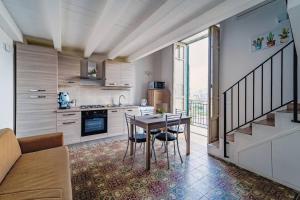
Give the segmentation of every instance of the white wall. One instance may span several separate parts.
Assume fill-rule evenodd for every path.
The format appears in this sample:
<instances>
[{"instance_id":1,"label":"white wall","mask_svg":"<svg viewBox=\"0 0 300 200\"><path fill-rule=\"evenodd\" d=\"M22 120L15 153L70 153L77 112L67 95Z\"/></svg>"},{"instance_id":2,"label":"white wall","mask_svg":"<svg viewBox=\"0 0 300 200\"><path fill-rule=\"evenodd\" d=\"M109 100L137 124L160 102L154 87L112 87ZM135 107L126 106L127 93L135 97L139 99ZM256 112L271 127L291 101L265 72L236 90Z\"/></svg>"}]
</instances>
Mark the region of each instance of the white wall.
<instances>
[{"instance_id":1,"label":"white wall","mask_svg":"<svg viewBox=\"0 0 300 200\"><path fill-rule=\"evenodd\" d=\"M279 25L276 20L277 16L283 13L286 13L286 6L284 0L278 0L255 11L238 18L236 16L224 21L220 24L221 32L220 57L220 111L220 135L223 135L223 92L245 75L256 67L282 47L282 46L254 52L251 52L251 39L256 36L267 32L277 28ZM269 92L265 92L264 100L269 101L270 97ZM288 89L286 91L292 91L291 84L288 83L284 86ZM289 80L291 78L291 74L285 74L285 80ZM266 66L263 74L268 73L268 66ZM252 94L247 94L249 101L251 101ZM290 51L285 55L292 56L292 51ZM268 83L264 82L264 88L266 88ZM287 97L293 93L289 92L290 93L284 95ZM247 106L247 109L252 111L252 106L251 108ZM240 95L241 100L244 99ZM239 105L243 108L244 105ZM288 67L291 65L284 65ZM257 79L259 76L259 71L258 73ZM251 83L251 76L250 78L250 85ZM227 114L231 114L228 111ZM235 89L235 94L237 93ZM242 113L240 113L243 117Z\"/></svg>"},{"instance_id":2,"label":"white wall","mask_svg":"<svg viewBox=\"0 0 300 200\"><path fill-rule=\"evenodd\" d=\"M13 71L13 41L3 32L1 28L0 29L0 95L1 93L0 100L0 129L3 128L13 128L14 126L14 85L13 76L14 78ZM10 51L5 50L5 46L10 49L8 50Z\"/></svg>"}]
</instances>

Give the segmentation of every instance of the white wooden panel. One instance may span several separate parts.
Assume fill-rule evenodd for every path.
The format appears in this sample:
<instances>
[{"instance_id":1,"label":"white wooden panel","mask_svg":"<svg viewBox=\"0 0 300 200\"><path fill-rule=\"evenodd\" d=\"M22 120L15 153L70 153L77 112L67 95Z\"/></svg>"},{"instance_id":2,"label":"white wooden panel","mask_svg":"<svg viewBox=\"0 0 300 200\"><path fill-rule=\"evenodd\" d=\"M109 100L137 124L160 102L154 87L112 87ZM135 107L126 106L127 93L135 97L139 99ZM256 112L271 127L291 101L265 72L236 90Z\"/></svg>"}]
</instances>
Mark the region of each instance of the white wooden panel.
<instances>
[{"instance_id":1,"label":"white wooden panel","mask_svg":"<svg viewBox=\"0 0 300 200\"><path fill-rule=\"evenodd\" d=\"M121 133L123 132L123 117L124 113L122 109L116 109L112 110L108 110L108 134Z\"/></svg>"},{"instance_id":2,"label":"white wooden panel","mask_svg":"<svg viewBox=\"0 0 300 200\"><path fill-rule=\"evenodd\" d=\"M248 169L261 174L271 177L272 175L271 151L271 142L267 142L260 145L254 147L250 149L245 150L238 153L238 161L240 165Z\"/></svg>"},{"instance_id":3,"label":"white wooden panel","mask_svg":"<svg viewBox=\"0 0 300 200\"><path fill-rule=\"evenodd\" d=\"M300 131L298 131L293 134L273 140L272 143L272 150L273 172L273 177L287 183L295 186L300 189L300 175L299 171L300 167L300 147L299 143L300 139Z\"/></svg>"}]
</instances>

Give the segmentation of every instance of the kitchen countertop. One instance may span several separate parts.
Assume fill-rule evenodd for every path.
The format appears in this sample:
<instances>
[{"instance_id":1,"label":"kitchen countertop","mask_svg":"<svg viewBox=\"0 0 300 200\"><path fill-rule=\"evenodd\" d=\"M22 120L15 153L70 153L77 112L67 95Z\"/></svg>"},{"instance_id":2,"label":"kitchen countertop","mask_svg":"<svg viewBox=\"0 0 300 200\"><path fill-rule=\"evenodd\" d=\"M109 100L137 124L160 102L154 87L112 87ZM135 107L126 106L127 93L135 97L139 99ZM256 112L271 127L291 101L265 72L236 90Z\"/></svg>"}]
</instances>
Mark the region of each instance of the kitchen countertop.
<instances>
[{"instance_id":1,"label":"kitchen countertop","mask_svg":"<svg viewBox=\"0 0 300 200\"><path fill-rule=\"evenodd\" d=\"M141 106L133 105L125 105L123 106L109 106L98 108L92 108L82 109L79 107L73 107L69 109L57 109L57 113L74 112L84 111L93 110L109 110L118 109L122 109L137 108Z\"/></svg>"}]
</instances>

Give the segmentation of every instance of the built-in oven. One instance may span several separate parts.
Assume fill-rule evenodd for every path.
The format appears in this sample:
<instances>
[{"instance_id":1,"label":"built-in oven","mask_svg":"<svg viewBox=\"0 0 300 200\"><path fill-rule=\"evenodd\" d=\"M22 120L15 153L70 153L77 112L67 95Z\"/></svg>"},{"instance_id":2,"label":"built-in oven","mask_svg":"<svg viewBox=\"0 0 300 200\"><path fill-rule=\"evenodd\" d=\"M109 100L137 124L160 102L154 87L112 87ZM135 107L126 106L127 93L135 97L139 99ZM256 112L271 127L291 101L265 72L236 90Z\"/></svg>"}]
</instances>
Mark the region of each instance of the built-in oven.
<instances>
[{"instance_id":1,"label":"built-in oven","mask_svg":"<svg viewBox=\"0 0 300 200\"><path fill-rule=\"evenodd\" d=\"M82 111L82 127L81 136L86 136L98 134L107 133L107 110L90 110L86 111Z\"/></svg>"}]
</instances>

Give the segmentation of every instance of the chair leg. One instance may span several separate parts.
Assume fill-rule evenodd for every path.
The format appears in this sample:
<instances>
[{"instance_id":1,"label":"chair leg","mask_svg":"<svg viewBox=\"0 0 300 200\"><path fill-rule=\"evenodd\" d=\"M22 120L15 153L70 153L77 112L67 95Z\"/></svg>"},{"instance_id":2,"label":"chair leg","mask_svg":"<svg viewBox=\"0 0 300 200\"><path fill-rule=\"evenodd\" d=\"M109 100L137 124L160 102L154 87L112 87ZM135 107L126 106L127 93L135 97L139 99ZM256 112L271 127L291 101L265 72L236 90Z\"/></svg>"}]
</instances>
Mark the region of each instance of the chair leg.
<instances>
[{"instance_id":1,"label":"chair leg","mask_svg":"<svg viewBox=\"0 0 300 200\"><path fill-rule=\"evenodd\" d=\"M174 145L174 157L176 155L175 144L175 139L173 143Z\"/></svg>"},{"instance_id":2,"label":"chair leg","mask_svg":"<svg viewBox=\"0 0 300 200\"><path fill-rule=\"evenodd\" d=\"M178 134L176 140L177 142L177 147L178 151L181 161L182 164L183 162L182 158L179 148L178 136Z\"/></svg>"},{"instance_id":3,"label":"chair leg","mask_svg":"<svg viewBox=\"0 0 300 200\"><path fill-rule=\"evenodd\" d=\"M135 141L134 148L133 161L134 162L135 161L136 149L136 143Z\"/></svg>"},{"instance_id":4,"label":"chair leg","mask_svg":"<svg viewBox=\"0 0 300 200\"><path fill-rule=\"evenodd\" d=\"M143 154L145 154L145 143L141 143L143 146Z\"/></svg>"},{"instance_id":5,"label":"chair leg","mask_svg":"<svg viewBox=\"0 0 300 200\"><path fill-rule=\"evenodd\" d=\"M166 143L166 148L167 158L168 166L168 170L170 168L169 165L169 161L168 148L168 140Z\"/></svg>"},{"instance_id":6,"label":"chair leg","mask_svg":"<svg viewBox=\"0 0 300 200\"><path fill-rule=\"evenodd\" d=\"M141 149L143 144L143 143L141 143L140 146Z\"/></svg>"},{"instance_id":7,"label":"chair leg","mask_svg":"<svg viewBox=\"0 0 300 200\"><path fill-rule=\"evenodd\" d=\"M124 157L123 156L123 161L124 161L128 151L129 143L129 139L127 142L127 145Z\"/></svg>"},{"instance_id":8,"label":"chair leg","mask_svg":"<svg viewBox=\"0 0 300 200\"><path fill-rule=\"evenodd\" d=\"M153 137L152 142L152 149L155 160L156 161L157 161L156 156L154 144L155 140L155 137Z\"/></svg>"}]
</instances>

